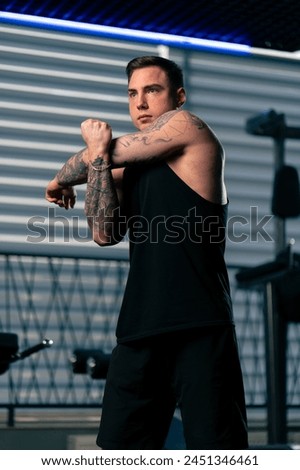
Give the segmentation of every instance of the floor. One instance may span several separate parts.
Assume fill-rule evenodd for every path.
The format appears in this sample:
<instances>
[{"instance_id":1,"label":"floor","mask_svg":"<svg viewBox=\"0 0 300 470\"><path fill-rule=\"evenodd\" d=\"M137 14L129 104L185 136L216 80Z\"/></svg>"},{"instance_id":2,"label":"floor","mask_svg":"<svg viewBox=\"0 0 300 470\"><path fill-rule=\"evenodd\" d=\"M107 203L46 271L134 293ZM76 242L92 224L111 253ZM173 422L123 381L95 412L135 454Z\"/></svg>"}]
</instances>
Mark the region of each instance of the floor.
<instances>
[{"instance_id":1,"label":"floor","mask_svg":"<svg viewBox=\"0 0 300 470\"><path fill-rule=\"evenodd\" d=\"M2 409L0 413L0 449L13 450L36 450L41 449L46 450L99 450L95 442L100 417L97 410L66 409L60 410L17 410L15 417L15 423L13 427L7 425L7 411ZM248 411L249 428L249 437L250 447L254 449L267 448L295 448L300 449L300 416L294 414L289 417L287 438L285 443L273 444L268 443L268 435L265 416L261 410ZM184 449L184 442L182 434L181 423L179 417L175 415L166 444L166 449Z\"/></svg>"}]
</instances>

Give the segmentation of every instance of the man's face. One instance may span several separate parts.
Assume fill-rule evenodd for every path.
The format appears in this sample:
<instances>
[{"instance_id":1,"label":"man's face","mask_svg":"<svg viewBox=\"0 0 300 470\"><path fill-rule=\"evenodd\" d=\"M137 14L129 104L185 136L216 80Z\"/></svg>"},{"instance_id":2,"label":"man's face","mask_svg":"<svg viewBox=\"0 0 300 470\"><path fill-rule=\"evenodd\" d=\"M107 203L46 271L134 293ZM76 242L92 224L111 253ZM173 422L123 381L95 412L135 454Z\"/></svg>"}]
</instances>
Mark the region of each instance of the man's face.
<instances>
[{"instance_id":1,"label":"man's face","mask_svg":"<svg viewBox=\"0 0 300 470\"><path fill-rule=\"evenodd\" d=\"M150 125L154 121L165 112L175 109L177 105L176 100L176 95L172 97L168 78L165 72L159 66L149 66L134 71L128 85L129 107L130 115L134 125L141 131Z\"/></svg>"}]
</instances>

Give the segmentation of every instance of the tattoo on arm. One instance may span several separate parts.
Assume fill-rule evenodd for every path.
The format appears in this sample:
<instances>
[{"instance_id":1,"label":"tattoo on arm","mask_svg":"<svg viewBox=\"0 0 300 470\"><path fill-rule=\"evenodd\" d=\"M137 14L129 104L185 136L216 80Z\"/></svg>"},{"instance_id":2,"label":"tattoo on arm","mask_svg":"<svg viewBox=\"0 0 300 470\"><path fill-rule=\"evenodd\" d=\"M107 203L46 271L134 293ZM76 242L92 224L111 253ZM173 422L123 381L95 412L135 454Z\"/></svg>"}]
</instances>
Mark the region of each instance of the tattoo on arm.
<instances>
[{"instance_id":1,"label":"tattoo on arm","mask_svg":"<svg viewBox=\"0 0 300 470\"><path fill-rule=\"evenodd\" d=\"M174 142L173 148L171 149L169 154L174 154L178 149L175 145L176 139L186 134L191 126L201 130L206 127L205 123L196 116L192 114L176 110L173 110L162 115L144 130L139 132L128 134L113 140L110 148L110 152L113 163L117 166L119 158L121 163L123 155L122 149L126 149L129 151L132 146L139 144L142 153L144 147L148 147L152 145L163 143ZM143 156L131 157L129 161L123 161L123 165L127 166L128 164L147 161L150 162L158 157L154 146L153 150L154 154L147 157ZM164 158L165 154L161 156Z\"/></svg>"},{"instance_id":2,"label":"tattoo on arm","mask_svg":"<svg viewBox=\"0 0 300 470\"><path fill-rule=\"evenodd\" d=\"M191 116L191 120L192 124L198 128L200 130L205 128L206 127L203 121L201 120L196 116L192 114L189 116Z\"/></svg>"},{"instance_id":3,"label":"tattoo on arm","mask_svg":"<svg viewBox=\"0 0 300 470\"><path fill-rule=\"evenodd\" d=\"M56 178L58 182L61 186L71 186L86 183L87 179L87 166L83 159L83 154L86 149L82 149L82 150L73 156L69 159L58 173L57 172Z\"/></svg>"},{"instance_id":4,"label":"tattoo on arm","mask_svg":"<svg viewBox=\"0 0 300 470\"><path fill-rule=\"evenodd\" d=\"M88 177L85 201L85 213L87 217L88 224L93 234L97 234L103 241L110 240L111 242L114 231L114 225L118 224L119 206L119 202L112 174L109 168L107 168L102 171L95 170L91 165L89 165L88 172Z\"/></svg>"}]
</instances>

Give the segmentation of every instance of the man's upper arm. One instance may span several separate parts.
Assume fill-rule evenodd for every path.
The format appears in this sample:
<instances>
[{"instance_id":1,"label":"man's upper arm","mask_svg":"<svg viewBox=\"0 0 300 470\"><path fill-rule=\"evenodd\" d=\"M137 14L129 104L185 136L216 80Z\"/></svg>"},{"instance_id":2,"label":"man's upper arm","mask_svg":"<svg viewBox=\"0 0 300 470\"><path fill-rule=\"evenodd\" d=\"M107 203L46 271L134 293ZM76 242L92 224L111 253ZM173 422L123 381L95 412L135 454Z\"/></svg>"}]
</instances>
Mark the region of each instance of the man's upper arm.
<instances>
[{"instance_id":1,"label":"man's upper arm","mask_svg":"<svg viewBox=\"0 0 300 470\"><path fill-rule=\"evenodd\" d=\"M115 167L120 167L142 162L151 162L170 158L182 154L185 148L190 143L190 137L193 132L194 124L189 113L185 111L172 111L166 113L161 116L144 130L122 136L112 141L111 150L111 155L113 163Z\"/></svg>"}]
</instances>

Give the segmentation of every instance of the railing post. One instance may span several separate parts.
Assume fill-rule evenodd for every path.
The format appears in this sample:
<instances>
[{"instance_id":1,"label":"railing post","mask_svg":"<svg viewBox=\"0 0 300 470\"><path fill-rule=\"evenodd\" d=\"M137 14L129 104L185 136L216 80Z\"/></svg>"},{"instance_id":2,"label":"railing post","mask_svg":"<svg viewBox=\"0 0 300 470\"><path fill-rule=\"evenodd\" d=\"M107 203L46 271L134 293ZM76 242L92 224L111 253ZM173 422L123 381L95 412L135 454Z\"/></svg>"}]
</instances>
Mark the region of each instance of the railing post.
<instances>
[{"instance_id":1,"label":"railing post","mask_svg":"<svg viewBox=\"0 0 300 470\"><path fill-rule=\"evenodd\" d=\"M286 356L287 328L286 323L278 311L274 289L273 282L270 281L265 284L265 327L266 367L267 389L267 409L268 421L267 425L268 435L268 444L286 444L287 442L286 381Z\"/></svg>"},{"instance_id":2,"label":"railing post","mask_svg":"<svg viewBox=\"0 0 300 470\"><path fill-rule=\"evenodd\" d=\"M11 404L8 407L8 415L7 426L12 427L14 427L15 423L15 406Z\"/></svg>"}]
</instances>

